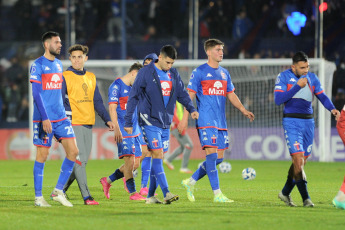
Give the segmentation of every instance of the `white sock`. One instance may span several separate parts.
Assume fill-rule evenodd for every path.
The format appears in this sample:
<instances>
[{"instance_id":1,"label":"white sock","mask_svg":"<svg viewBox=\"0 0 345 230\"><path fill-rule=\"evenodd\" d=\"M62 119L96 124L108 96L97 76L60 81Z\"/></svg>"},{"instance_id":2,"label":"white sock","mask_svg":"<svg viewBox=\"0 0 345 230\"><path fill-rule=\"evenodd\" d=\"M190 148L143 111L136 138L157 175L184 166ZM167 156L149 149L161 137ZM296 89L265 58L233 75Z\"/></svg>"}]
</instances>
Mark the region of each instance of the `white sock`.
<instances>
[{"instance_id":1,"label":"white sock","mask_svg":"<svg viewBox=\"0 0 345 230\"><path fill-rule=\"evenodd\" d=\"M216 195L218 194L222 192L221 191L220 189L215 189L217 190L213 190L215 196Z\"/></svg>"},{"instance_id":2,"label":"white sock","mask_svg":"<svg viewBox=\"0 0 345 230\"><path fill-rule=\"evenodd\" d=\"M190 176L189 183L190 185L194 186L196 183L196 181L191 177Z\"/></svg>"},{"instance_id":3,"label":"white sock","mask_svg":"<svg viewBox=\"0 0 345 230\"><path fill-rule=\"evenodd\" d=\"M345 201L345 194L341 191L339 191L335 198L336 198L337 201L341 202Z\"/></svg>"},{"instance_id":4,"label":"white sock","mask_svg":"<svg viewBox=\"0 0 345 230\"><path fill-rule=\"evenodd\" d=\"M107 177L107 181L110 185L112 182L109 177Z\"/></svg>"}]
</instances>

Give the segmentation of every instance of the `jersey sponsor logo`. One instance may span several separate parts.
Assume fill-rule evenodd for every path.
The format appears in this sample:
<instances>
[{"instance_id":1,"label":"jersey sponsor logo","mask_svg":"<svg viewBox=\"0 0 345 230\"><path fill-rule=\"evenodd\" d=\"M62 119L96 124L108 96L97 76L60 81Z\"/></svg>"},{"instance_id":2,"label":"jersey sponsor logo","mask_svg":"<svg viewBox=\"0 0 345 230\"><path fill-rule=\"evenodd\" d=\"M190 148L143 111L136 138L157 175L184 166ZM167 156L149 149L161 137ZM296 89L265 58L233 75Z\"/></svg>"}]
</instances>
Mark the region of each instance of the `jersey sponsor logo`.
<instances>
[{"instance_id":1,"label":"jersey sponsor logo","mask_svg":"<svg viewBox=\"0 0 345 230\"><path fill-rule=\"evenodd\" d=\"M203 93L204 95L208 95L225 96L226 90L226 81L222 80L206 80L201 82Z\"/></svg>"},{"instance_id":2,"label":"jersey sponsor logo","mask_svg":"<svg viewBox=\"0 0 345 230\"><path fill-rule=\"evenodd\" d=\"M62 83L62 73L51 73L49 74L42 74L42 79L43 89L46 90L50 90L61 89Z\"/></svg>"},{"instance_id":3,"label":"jersey sponsor logo","mask_svg":"<svg viewBox=\"0 0 345 230\"><path fill-rule=\"evenodd\" d=\"M118 98L116 97L111 97L110 99L113 101L118 101Z\"/></svg>"},{"instance_id":4,"label":"jersey sponsor logo","mask_svg":"<svg viewBox=\"0 0 345 230\"><path fill-rule=\"evenodd\" d=\"M282 87L280 86L275 86L275 89L282 89Z\"/></svg>"},{"instance_id":5,"label":"jersey sponsor logo","mask_svg":"<svg viewBox=\"0 0 345 230\"><path fill-rule=\"evenodd\" d=\"M33 75L31 75L30 78L33 79L37 80L37 76Z\"/></svg>"},{"instance_id":6,"label":"jersey sponsor logo","mask_svg":"<svg viewBox=\"0 0 345 230\"><path fill-rule=\"evenodd\" d=\"M163 96L170 96L172 86L172 82L170 81L161 81L161 85L162 91Z\"/></svg>"},{"instance_id":7,"label":"jersey sponsor logo","mask_svg":"<svg viewBox=\"0 0 345 230\"><path fill-rule=\"evenodd\" d=\"M119 99L119 102L121 110L126 110L128 100L128 96L124 97L120 97Z\"/></svg>"}]
</instances>

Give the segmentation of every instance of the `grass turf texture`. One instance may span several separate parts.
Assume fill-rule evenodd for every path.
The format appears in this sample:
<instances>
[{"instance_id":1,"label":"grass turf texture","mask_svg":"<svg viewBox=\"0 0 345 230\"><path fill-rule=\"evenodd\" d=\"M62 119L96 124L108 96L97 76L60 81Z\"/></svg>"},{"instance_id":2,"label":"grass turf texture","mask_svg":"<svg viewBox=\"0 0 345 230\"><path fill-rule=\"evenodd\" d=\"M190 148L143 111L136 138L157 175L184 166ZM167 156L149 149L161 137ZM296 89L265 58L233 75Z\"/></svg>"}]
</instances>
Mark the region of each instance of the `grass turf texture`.
<instances>
[{"instance_id":1,"label":"grass turf texture","mask_svg":"<svg viewBox=\"0 0 345 230\"><path fill-rule=\"evenodd\" d=\"M227 196L235 201L234 203L220 204L213 202L213 196L207 176L198 182L194 193L196 202L192 203L188 201L185 190L181 185L181 180L187 178L191 174L181 174L178 169L181 161L174 161L176 169L172 171L165 167L170 191L181 196L180 200L169 205L147 205L140 201L130 201L128 194L124 191L122 179L113 183L110 192L111 196L109 201L104 196L99 179L112 173L123 162L119 160L93 160L88 163L87 170L89 188L96 201L100 202L99 206L84 206L76 181L67 193L74 206L73 208L64 207L48 198L57 182L61 161L47 161L44 172L43 195L53 207L47 208L34 207L33 166L33 161L0 161L0 229L130 229L343 229L345 211L334 208L331 201L339 189L345 173L344 163L331 163L309 162L306 166L306 171L310 196L315 204L315 208L304 208L296 186L291 195L298 207L294 208L285 206L277 197L285 182L286 177L290 162L286 161L230 161L232 168L231 172L227 174L219 173L221 190ZM244 181L240 174L245 167L253 167L258 175L254 181ZM189 167L194 170L200 161L191 161ZM140 186L141 171L135 181L139 192ZM158 197L162 200L162 193L158 188Z\"/></svg>"}]
</instances>

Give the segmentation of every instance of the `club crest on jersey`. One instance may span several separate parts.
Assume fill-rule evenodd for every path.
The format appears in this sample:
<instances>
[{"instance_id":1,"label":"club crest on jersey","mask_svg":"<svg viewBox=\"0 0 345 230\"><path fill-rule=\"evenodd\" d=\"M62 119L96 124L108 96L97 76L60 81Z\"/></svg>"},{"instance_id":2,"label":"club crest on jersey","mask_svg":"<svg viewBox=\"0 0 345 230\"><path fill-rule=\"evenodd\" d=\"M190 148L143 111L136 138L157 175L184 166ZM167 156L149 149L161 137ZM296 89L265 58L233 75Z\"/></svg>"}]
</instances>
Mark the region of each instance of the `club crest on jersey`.
<instances>
[{"instance_id":1,"label":"club crest on jersey","mask_svg":"<svg viewBox=\"0 0 345 230\"><path fill-rule=\"evenodd\" d=\"M42 74L42 78L43 88L44 90L48 90L61 89L62 83L62 73L52 73L50 74Z\"/></svg>"},{"instance_id":2,"label":"club crest on jersey","mask_svg":"<svg viewBox=\"0 0 345 230\"><path fill-rule=\"evenodd\" d=\"M212 144L216 144L217 142L217 137L213 135L211 138Z\"/></svg>"},{"instance_id":3,"label":"club crest on jersey","mask_svg":"<svg viewBox=\"0 0 345 230\"><path fill-rule=\"evenodd\" d=\"M221 75L223 80L226 80L226 76L224 72L222 71L221 70Z\"/></svg>"},{"instance_id":4,"label":"club crest on jersey","mask_svg":"<svg viewBox=\"0 0 345 230\"><path fill-rule=\"evenodd\" d=\"M169 71L167 74L169 79L171 79L171 73Z\"/></svg>"},{"instance_id":5,"label":"club crest on jersey","mask_svg":"<svg viewBox=\"0 0 345 230\"><path fill-rule=\"evenodd\" d=\"M60 64L57 63L56 65L59 71L62 71L62 69L60 65Z\"/></svg>"},{"instance_id":6,"label":"club crest on jersey","mask_svg":"<svg viewBox=\"0 0 345 230\"><path fill-rule=\"evenodd\" d=\"M152 140L152 144L156 149L158 146L158 140L157 140L154 138L153 142Z\"/></svg>"},{"instance_id":7,"label":"club crest on jersey","mask_svg":"<svg viewBox=\"0 0 345 230\"><path fill-rule=\"evenodd\" d=\"M299 143L296 141L294 145L295 149L296 150L300 150L300 143Z\"/></svg>"},{"instance_id":8,"label":"club crest on jersey","mask_svg":"<svg viewBox=\"0 0 345 230\"><path fill-rule=\"evenodd\" d=\"M172 82L170 81L161 81L161 85L162 91L163 96L170 96L171 89L172 85Z\"/></svg>"},{"instance_id":9,"label":"club crest on jersey","mask_svg":"<svg viewBox=\"0 0 345 230\"><path fill-rule=\"evenodd\" d=\"M132 148L132 153L135 153L135 145L133 143Z\"/></svg>"}]
</instances>

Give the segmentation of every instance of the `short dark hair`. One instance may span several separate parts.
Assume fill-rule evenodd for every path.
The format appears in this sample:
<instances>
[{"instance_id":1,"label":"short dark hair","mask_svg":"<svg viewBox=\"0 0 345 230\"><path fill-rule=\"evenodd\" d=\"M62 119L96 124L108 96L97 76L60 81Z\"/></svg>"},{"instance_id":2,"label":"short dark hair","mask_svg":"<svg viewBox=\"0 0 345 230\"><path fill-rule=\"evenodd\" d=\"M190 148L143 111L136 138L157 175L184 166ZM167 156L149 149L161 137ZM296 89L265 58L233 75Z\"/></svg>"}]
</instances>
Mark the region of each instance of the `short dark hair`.
<instances>
[{"instance_id":1,"label":"short dark hair","mask_svg":"<svg viewBox=\"0 0 345 230\"><path fill-rule=\"evenodd\" d=\"M160 51L160 54L166 57L168 57L174 60L175 59L177 58L177 52L175 48L171 45L166 45L162 47Z\"/></svg>"},{"instance_id":2,"label":"short dark hair","mask_svg":"<svg viewBox=\"0 0 345 230\"><path fill-rule=\"evenodd\" d=\"M73 51L78 51L78 50L83 52L83 54L87 55L89 51L89 50L88 46L83 45L79 44L76 44L74 45L70 47L69 46L68 53L71 54L72 54Z\"/></svg>"},{"instance_id":3,"label":"short dark hair","mask_svg":"<svg viewBox=\"0 0 345 230\"><path fill-rule=\"evenodd\" d=\"M220 45L224 46L224 43L221 41L217 39L209 39L205 41L204 44L204 49L206 53L208 49L217 46L215 45Z\"/></svg>"},{"instance_id":4,"label":"short dark hair","mask_svg":"<svg viewBox=\"0 0 345 230\"><path fill-rule=\"evenodd\" d=\"M137 71L141 69L143 66L143 65L138 62L135 62L135 63L130 66L132 67L130 67L128 72L130 72L134 70L138 70Z\"/></svg>"},{"instance_id":5,"label":"short dark hair","mask_svg":"<svg viewBox=\"0 0 345 230\"><path fill-rule=\"evenodd\" d=\"M44 48L44 42L47 40L53 38L51 37L55 37L59 36L59 33L53 31L49 31L47 32L42 35L42 39L41 40Z\"/></svg>"},{"instance_id":6,"label":"short dark hair","mask_svg":"<svg viewBox=\"0 0 345 230\"><path fill-rule=\"evenodd\" d=\"M308 56L302 51L298 51L298 52L294 54L292 58L293 64L297 63L301 61L306 62L308 61Z\"/></svg>"}]
</instances>

